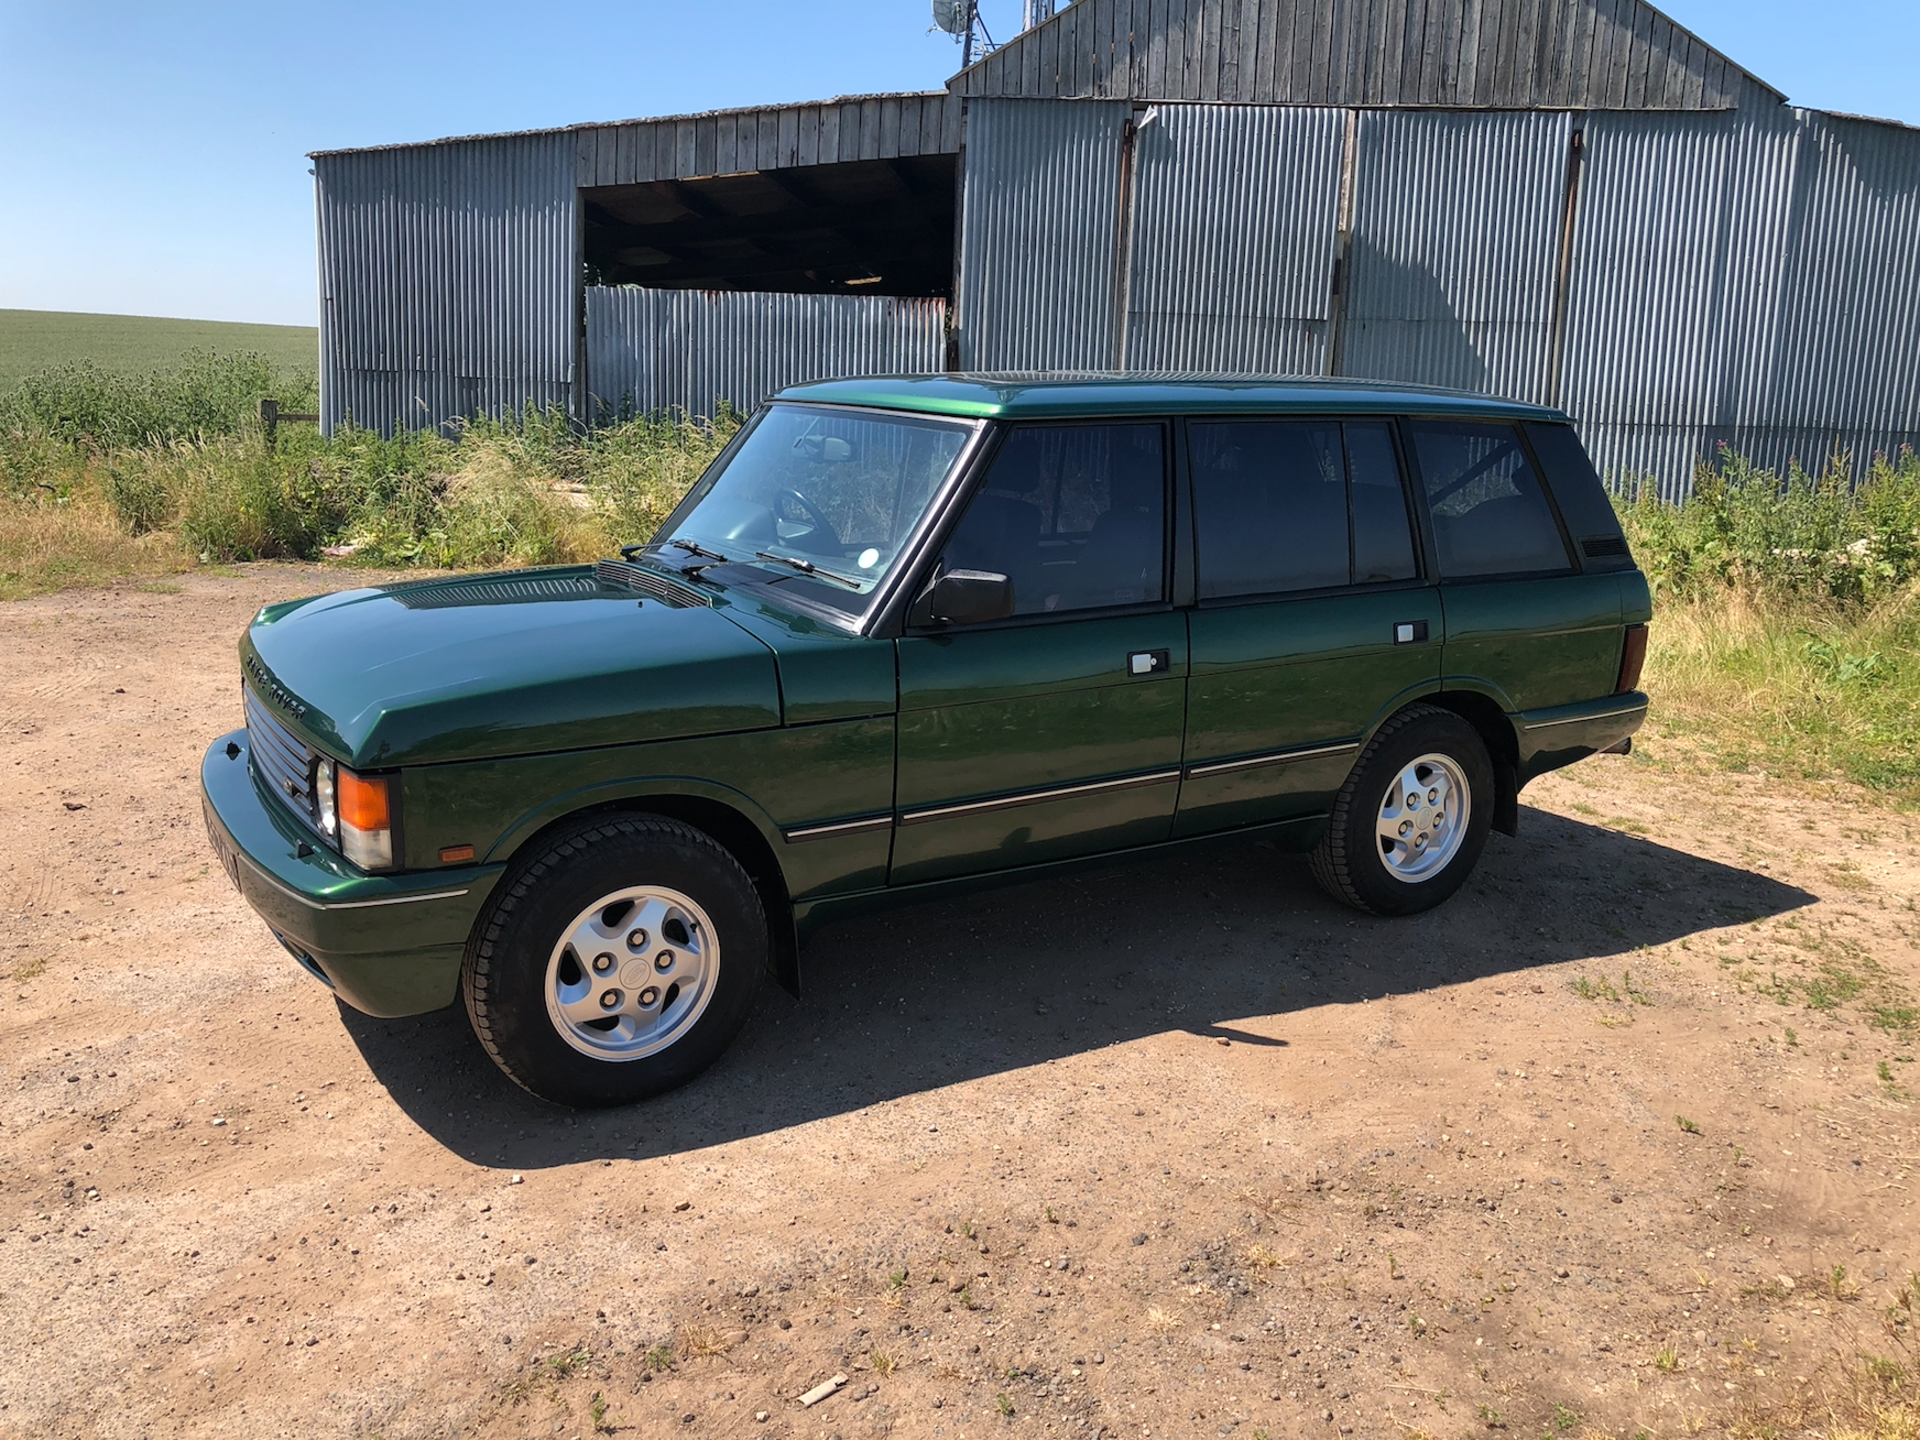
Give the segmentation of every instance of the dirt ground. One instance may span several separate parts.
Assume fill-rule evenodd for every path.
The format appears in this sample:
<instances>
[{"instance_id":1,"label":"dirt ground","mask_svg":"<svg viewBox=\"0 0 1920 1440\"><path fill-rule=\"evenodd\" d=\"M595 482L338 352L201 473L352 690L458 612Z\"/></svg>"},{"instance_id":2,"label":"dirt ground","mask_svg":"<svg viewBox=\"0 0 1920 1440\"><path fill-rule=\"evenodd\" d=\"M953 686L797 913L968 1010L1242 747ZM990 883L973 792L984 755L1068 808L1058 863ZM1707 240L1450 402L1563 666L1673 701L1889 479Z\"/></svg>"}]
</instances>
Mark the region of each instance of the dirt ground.
<instances>
[{"instance_id":1,"label":"dirt ground","mask_svg":"<svg viewBox=\"0 0 1920 1440\"><path fill-rule=\"evenodd\" d=\"M0 1436L733 1436L1438 1437L1712 1432L1749 1421L1818 1429L1805 1407L1870 1357L1913 1368L1915 1233L1919 855L1913 818L1812 795L1756 775L1691 775L1654 741L1531 787L1518 841L1494 836L1476 879L1449 906L1413 921L1359 919L1321 896L1299 860L1252 844L899 912L826 931L804 955L805 1001L771 987L730 1055L684 1092L621 1112L578 1116L537 1105L493 1072L456 1010L396 1023L345 1013L278 949L215 864L202 829L194 768L210 738L240 723L235 639L256 605L354 579L288 565L11 603L0 620ZM839 1374L847 1383L811 1408L796 1397Z\"/></svg>"}]
</instances>

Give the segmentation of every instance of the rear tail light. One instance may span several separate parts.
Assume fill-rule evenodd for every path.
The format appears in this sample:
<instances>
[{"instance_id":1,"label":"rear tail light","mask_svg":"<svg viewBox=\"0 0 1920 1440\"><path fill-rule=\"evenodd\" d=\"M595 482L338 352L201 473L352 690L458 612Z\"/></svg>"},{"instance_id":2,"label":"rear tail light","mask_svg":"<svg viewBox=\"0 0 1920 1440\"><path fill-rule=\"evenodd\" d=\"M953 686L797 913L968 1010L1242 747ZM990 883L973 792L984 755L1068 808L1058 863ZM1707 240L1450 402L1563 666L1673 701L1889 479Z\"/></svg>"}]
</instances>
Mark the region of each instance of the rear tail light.
<instances>
[{"instance_id":1,"label":"rear tail light","mask_svg":"<svg viewBox=\"0 0 1920 1440\"><path fill-rule=\"evenodd\" d=\"M338 831L342 854L351 862L365 870L393 869L395 860L393 838L393 798L391 794L391 776L364 777L339 766L336 776Z\"/></svg>"},{"instance_id":2,"label":"rear tail light","mask_svg":"<svg viewBox=\"0 0 1920 1440\"><path fill-rule=\"evenodd\" d=\"M1615 694L1627 693L1638 689L1645 661L1648 639L1648 627L1642 623L1626 627L1621 663Z\"/></svg>"}]
</instances>

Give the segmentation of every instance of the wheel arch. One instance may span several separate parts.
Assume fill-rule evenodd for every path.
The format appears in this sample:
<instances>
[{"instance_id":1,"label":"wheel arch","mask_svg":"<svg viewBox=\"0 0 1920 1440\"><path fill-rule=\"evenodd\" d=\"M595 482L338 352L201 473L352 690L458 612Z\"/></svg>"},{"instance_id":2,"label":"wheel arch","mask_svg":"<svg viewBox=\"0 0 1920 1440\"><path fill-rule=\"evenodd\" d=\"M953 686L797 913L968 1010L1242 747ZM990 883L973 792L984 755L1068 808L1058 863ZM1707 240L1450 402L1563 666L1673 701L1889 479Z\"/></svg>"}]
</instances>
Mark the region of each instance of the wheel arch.
<instances>
[{"instance_id":1,"label":"wheel arch","mask_svg":"<svg viewBox=\"0 0 1920 1440\"><path fill-rule=\"evenodd\" d=\"M682 790L645 788L589 798L575 795L572 807L540 815L505 836L490 858L515 864L559 832L611 816L649 814L679 821L713 839L741 865L759 893L768 919L770 956L777 981L795 997L799 994L798 944L791 896L774 848L762 826L741 807L720 796Z\"/></svg>"},{"instance_id":2,"label":"wheel arch","mask_svg":"<svg viewBox=\"0 0 1920 1440\"><path fill-rule=\"evenodd\" d=\"M1516 836L1518 825L1518 737L1512 720L1492 696L1477 690L1458 689L1438 691L1424 696L1417 702L1454 713L1473 727L1486 747L1493 768L1495 788L1492 828L1509 836Z\"/></svg>"}]
</instances>

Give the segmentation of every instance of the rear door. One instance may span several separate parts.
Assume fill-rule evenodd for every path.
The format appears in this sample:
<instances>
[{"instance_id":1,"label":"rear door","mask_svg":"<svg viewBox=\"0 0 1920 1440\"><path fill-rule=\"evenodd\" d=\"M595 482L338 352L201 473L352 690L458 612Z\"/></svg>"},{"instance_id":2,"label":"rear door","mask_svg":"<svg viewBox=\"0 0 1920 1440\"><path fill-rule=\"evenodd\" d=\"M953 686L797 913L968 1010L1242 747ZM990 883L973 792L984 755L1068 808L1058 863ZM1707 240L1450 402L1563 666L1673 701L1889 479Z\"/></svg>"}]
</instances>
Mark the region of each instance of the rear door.
<instances>
[{"instance_id":1,"label":"rear door","mask_svg":"<svg viewBox=\"0 0 1920 1440\"><path fill-rule=\"evenodd\" d=\"M1436 590L1423 578L1393 422L1385 420L1225 420L1191 421L1186 430L1195 522L1198 605L1190 617L1193 657L1184 783L1175 833L1183 835L1324 812L1354 763L1362 735L1385 708L1434 681L1440 670L1441 611Z\"/></svg>"},{"instance_id":2,"label":"rear door","mask_svg":"<svg viewBox=\"0 0 1920 1440\"><path fill-rule=\"evenodd\" d=\"M1619 582L1611 573L1582 574L1518 425L1416 418L1405 423L1408 441L1428 510L1446 620L1443 688L1478 690L1491 695L1510 713L1533 711L1608 695L1618 671L1622 617Z\"/></svg>"},{"instance_id":3,"label":"rear door","mask_svg":"<svg viewBox=\"0 0 1920 1440\"><path fill-rule=\"evenodd\" d=\"M1164 423L1118 423L1018 426L1009 433L943 550L939 567L1006 574L1014 581L1016 615L1009 620L974 626L912 625L898 644L900 701L893 883L910 883L1150 843L1168 838L1178 792L1187 664L1186 617L1168 604L1169 436Z\"/></svg>"}]
</instances>

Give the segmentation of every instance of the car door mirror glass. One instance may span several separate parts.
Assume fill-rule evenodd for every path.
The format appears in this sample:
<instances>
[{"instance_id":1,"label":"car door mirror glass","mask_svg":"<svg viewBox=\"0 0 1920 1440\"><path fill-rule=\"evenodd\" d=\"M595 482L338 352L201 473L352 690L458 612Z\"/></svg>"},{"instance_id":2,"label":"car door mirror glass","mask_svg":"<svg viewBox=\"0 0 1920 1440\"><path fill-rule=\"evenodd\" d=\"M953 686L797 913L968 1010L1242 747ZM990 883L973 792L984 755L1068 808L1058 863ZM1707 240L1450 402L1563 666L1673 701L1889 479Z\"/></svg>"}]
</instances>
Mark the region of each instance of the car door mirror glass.
<instances>
[{"instance_id":1,"label":"car door mirror glass","mask_svg":"<svg viewBox=\"0 0 1920 1440\"><path fill-rule=\"evenodd\" d=\"M954 624L976 624L1009 618L1015 614L1015 595L1012 580L1006 574L969 570L955 570L943 574L935 584L931 597L931 615L934 620Z\"/></svg>"}]
</instances>

